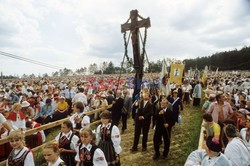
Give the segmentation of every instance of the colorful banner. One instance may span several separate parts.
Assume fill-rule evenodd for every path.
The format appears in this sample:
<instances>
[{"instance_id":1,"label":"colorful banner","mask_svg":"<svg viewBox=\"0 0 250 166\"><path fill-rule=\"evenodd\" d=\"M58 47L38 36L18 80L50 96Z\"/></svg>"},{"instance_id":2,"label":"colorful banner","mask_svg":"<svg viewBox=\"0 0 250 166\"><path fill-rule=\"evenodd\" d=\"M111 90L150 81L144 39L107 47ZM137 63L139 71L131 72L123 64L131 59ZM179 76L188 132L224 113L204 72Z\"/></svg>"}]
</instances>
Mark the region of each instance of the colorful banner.
<instances>
[{"instance_id":1,"label":"colorful banner","mask_svg":"<svg viewBox=\"0 0 250 166\"><path fill-rule=\"evenodd\" d=\"M183 64L171 64L170 77L170 83L174 83L172 82L179 84L183 83L182 82L183 74L185 65Z\"/></svg>"}]
</instances>

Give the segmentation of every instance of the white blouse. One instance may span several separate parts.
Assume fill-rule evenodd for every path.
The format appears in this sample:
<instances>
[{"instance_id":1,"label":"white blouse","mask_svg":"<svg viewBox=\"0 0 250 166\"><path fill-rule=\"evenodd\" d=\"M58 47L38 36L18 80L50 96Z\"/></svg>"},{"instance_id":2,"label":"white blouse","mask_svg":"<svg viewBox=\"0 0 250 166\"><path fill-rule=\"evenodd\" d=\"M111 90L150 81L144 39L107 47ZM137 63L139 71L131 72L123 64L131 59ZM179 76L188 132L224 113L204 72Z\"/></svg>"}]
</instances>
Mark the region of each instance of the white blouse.
<instances>
[{"instance_id":1,"label":"white blouse","mask_svg":"<svg viewBox=\"0 0 250 166\"><path fill-rule=\"evenodd\" d=\"M70 132L66 133L67 134L60 132L55 138L55 142L56 140L59 144L60 135L61 133L61 137L66 136L67 139L70 140L70 138L73 133L71 130ZM79 139L78 136L74 135L71 140L70 146L71 150L75 150L75 148Z\"/></svg>"},{"instance_id":2,"label":"white blouse","mask_svg":"<svg viewBox=\"0 0 250 166\"><path fill-rule=\"evenodd\" d=\"M96 166L108 166L105 156L102 150L98 148L97 148L94 153L93 158L93 165ZM78 162L80 162L80 158L79 149L80 143L76 148L77 153L75 157L75 160ZM87 146L83 144L82 145L80 150L84 148L84 147L87 148L87 149L90 153L92 146L91 144L88 144Z\"/></svg>"},{"instance_id":3,"label":"white blouse","mask_svg":"<svg viewBox=\"0 0 250 166\"><path fill-rule=\"evenodd\" d=\"M27 155L24 161L24 165L27 166L25 165L30 166L35 166L32 152L30 151ZM29 150L27 147L24 147L20 153L19 152L20 150L15 149L14 151L14 155L17 155L17 156L14 157L14 159L21 157L23 154L24 153ZM8 160L7 159L6 166L10 166L8 164ZM18 156L17 154L18 153L19 153Z\"/></svg>"},{"instance_id":4,"label":"white blouse","mask_svg":"<svg viewBox=\"0 0 250 166\"><path fill-rule=\"evenodd\" d=\"M48 165L49 166L57 166L63 162L64 162L59 156L58 158L54 164L53 164L49 162Z\"/></svg>"},{"instance_id":5,"label":"white blouse","mask_svg":"<svg viewBox=\"0 0 250 166\"><path fill-rule=\"evenodd\" d=\"M89 128L90 126L90 120L89 116L85 115L82 120L81 122L81 126L84 130L84 128ZM82 113L76 113L71 116L69 120L72 122L73 126L74 129L76 126L75 120L73 119L77 118L81 118L83 116L84 112Z\"/></svg>"},{"instance_id":6,"label":"white blouse","mask_svg":"<svg viewBox=\"0 0 250 166\"><path fill-rule=\"evenodd\" d=\"M122 150L121 145L120 147L121 139L120 132L118 127L114 125L113 125L111 133L111 141L112 139L114 149L117 154L120 154ZM111 123L108 123L106 126L104 125L99 125L96 130L96 135L97 145L101 139L101 127L102 126L102 128L107 127L107 129L109 129L111 125Z\"/></svg>"}]
</instances>

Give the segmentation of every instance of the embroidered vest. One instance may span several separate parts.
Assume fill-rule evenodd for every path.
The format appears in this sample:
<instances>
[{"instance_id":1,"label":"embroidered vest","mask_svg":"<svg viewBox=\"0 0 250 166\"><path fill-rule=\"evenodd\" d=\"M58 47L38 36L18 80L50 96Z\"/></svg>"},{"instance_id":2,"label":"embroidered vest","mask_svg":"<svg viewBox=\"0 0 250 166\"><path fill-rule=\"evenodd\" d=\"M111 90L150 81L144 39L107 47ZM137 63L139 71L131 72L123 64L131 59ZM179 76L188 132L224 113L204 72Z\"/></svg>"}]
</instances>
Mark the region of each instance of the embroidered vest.
<instances>
[{"instance_id":1,"label":"embroidered vest","mask_svg":"<svg viewBox=\"0 0 250 166\"><path fill-rule=\"evenodd\" d=\"M111 138L111 134L113 126L113 125L112 123L109 129L108 130L105 126L103 129L101 124L101 128L100 126L101 129L101 140L104 141L111 141L112 142Z\"/></svg>"},{"instance_id":2,"label":"embroidered vest","mask_svg":"<svg viewBox=\"0 0 250 166\"><path fill-rule=\"evenodd\" d=\"M79 122L75 122L76 124L75 130L76 129L81 129L82 128L81 124L83 117L84 119L85 114L84 114L80 116L80 118Z\"/></svg>"},{"instance_id":3,"label":"embroidered vest","mask_svg":"<svg viewBox=\"0 0 250 166\"><path fill-rule=\"evenodd\" d=\"M94 153L97 148L98 147L93 145L90 151L89 151L85 148L81 149L82 145L82 142L79 147L79 152L80 162L80 166L93 166L93 159Z\"/></svg>"},{"instance_id":4,"label":"embroidered vest","mask_svg":"<svg viewBox=\"0 0 250 166\"><path fill-rule=\"evenodd\" d=\"M59 148L70 149L71 149L70 146L71 141L73 136L75 135L72 133L69 140L67 140L69 139L65 136L62 137L62 133L61 131L59 138Z\"/></svg>"},{"instance_id":5,"label":"embroidered vest","mask_svg":"<svg viewBox=\"0 0 250 166\"><path fill-rule=\"evenodd\" d=\"M26 157L30 151L28 150L27 150L18 158L14 159L14 155L15 157L14 153L14 149L13 149L8 158L8 165L11 166L24 166L24 162Z\"/></svg>"}]
</instances>

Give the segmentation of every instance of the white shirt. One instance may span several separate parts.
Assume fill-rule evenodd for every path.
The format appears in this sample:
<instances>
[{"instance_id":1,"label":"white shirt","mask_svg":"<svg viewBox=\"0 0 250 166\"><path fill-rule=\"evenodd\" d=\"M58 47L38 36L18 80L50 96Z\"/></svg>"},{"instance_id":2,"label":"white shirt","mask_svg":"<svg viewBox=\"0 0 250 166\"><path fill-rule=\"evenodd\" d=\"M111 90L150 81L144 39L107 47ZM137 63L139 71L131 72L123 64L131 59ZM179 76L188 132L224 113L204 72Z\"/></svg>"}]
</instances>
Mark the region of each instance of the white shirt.
<instances>
[{"instance_id":1,"label":"white shirt","mask_svg":"<svg viewBox=\"0 0 250 166\"><path fill-rule=\"evenodd\" d=\"M75 94L75 92L71 87L70 91L69 89L65 89L63 92L64 95L66 99L70 99L74 98Z\"/></svg>"},{"instance_id":2,"label":"white shirt","mask_svg":"<svg viewBox=\"0 0 250 166\"><path fill-rule=\"evenodd\" d=\"M7 120L10 126L15 130L17 130L21 128L24 129L26 129L26 123L25 119L21 120L19 114L17 116L17 120L16 121L8 120Z\"/></svg>"},{"instance_id":3,"label":"white shirt","mask_svg":"<svg viewBox=\"0 0 250 166\"><path fill-rule=\"evenodd\" d=\"M230 162L224 154L220 153L220 155L221 156L215 157L210 158L207 154L204 149L202 150L196 150L189 154L189 155L186 161L185 165L187 164L195 166L227 166L231 166Z\"/></svg>"},{"instance_id":4,"label":"white shirt","mask_svg":"<svg viewBox=\"0 0 250 166\"><path fill-rule=\"evenodd\" d=\"M119 128L117 126L113 125L111 133L111 138L115 152L118 154L121 153L122 149L120 145L121 141L121 138ZM108 129L110 128L111 124L112 123L108 123L107 126L102 125L100 125L97 127L96 131L96 135L97 145L101 139L101 127L102 126L102 128L105 127Z\"/></svg>"},{"instance_id":5,"label":"white shirt","mask_svg":"<svg viewBox=\"0 0 250 166\"><path fill-rule=\"evenodd\" d=\"M105 156L102 150L98 148L97 148L94 153L93 158L93 165L96 166L108 166ZM80 143L76 148L77 155L76 153L75 160L78 162L80 162L80 158L79 149ZM92 146L91 144L88 144L86 147L83 143L80 149L80 150L84 148L84 147L87 148L87 149L90 153Z\"/></svg>"},{"instance_id":6,"label":"white shirt","mask_svg":"<svg viewBox=\"0 0 250 166\"><path fill-rule=\"evenodd\" d=\"M250 162L250 154L248 150L241 141L240 138L233 138L227 145L224 153L230 161L233 166L249 166Z\"/></svg>"},{"instance_id":7,"label":"white shirt","mask_svg":"<svg viewBox=\"0 0 250 166\"><path fill-rule=\"evenodd\" d=\"M247 128L242 128L240 132L240 135L248 149L250 152L250 140L248 140L247 142L246 137Z\"/></svg>"},{"instance_id":8,"label":"white shirt","mask_svg":"<svg viewBox=\"0 0 250 166\"><path fill-rule=\"evenodd\" d=\"M5 117L0 113L0 125L7 121Z\"/></svg>"},{"instance_id":9,"label":"white shirt","mask_svg":"<svg viewBox=\"0 0 250 166\"><path fill-rule=\"evenodd\" d=\"M86 107L87 103L87 98L85 94L81 93L77 93L72 100L73 103L80 102L82 102Z\"/></svg>"},{"instance_id":10,"label":"white shirt","mask_svg":"<svg viewBox=\"0 0 250 166\"><path fill-rule=\"evenodd\" d=\"M60 137L66 136L67 139L70 140L70 138L73 133L71 130L70 132L66 133L67 134L60 132L55 138L55 142L56 140L59 144L60 135L62 136ZM71 150L75 150L75 148L79 139L76 135L74 135L71 140L70 146Z\"/></svg>"},{"instance_id":11,"label":"white shirt","mask_svg":"<svg viewBox=\"0 0 250 166\"><path fill-rule=\"evenodd\" d=\"M226 85L224 89L224 92L227 93L228 92L232 94L233 88L233 86L231 85Z\"/></svg>"},{"instance_id":12,"label":"white shirt","mask_svg":"<svg viewBox=\"0 0 250 166\"><path fill-rule=\"evenodd\" d=\"M85 115L82 120L81 123L81 127L84 128L89 128L90 126L90 120L89 116ZM76 126L76 124L74 119L77 118L81 118L84 113L85 112L81 113L76 113L71 116L69 120L72 122L73 128L77 127Z\"/></svg>"},{"instance_id":13,"label":"white shirt","mask_svg":"<svg viewBox=\"0 0 250 166\"><path fill-rule=\"evenodd\" d=\"M54 164L51 164L49 161L48 166L57 166L63 162L64 162L59 156L58 158Z\"/></svg>"},{"instance_id":14,"label":"white shirt","mask_svg":"<svg viewBox=\"0 0 250 166\"><path fill-rule=\"evenodd\" d=\"M26 157L24 161L24 166L35 166L32 152L29 152ZM21 157L23 153L24 153L29 150L28 149L27 147L24 147L20 153L16 156L13 158L15 159ZM15 148L14 152L14 156L15 155L21 150L16 150ZM8 164L8 160L7 158L6 166L10 166Z\"/></svg>"},{"instance_id":15,"label":"white shirt","mask_svg":"<svg viewBox=\"0 0 250 166\"><path fill-rule=\"evenodd\" d=\"M148 102L148 100L144 100L143 103L144 104L143 107L144 108Z\"/></svg>"}]
</instances>

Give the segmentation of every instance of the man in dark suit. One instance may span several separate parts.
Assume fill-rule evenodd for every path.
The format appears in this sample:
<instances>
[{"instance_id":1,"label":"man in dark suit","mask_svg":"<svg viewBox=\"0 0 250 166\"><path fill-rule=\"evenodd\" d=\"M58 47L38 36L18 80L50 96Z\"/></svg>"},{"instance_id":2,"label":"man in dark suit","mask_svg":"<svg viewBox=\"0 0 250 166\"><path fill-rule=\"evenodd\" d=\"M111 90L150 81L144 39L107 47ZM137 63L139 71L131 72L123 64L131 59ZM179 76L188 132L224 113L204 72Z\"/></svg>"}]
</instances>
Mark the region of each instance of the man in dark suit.
<instances>
[{"instance_id":1,"label":"man in dark suit","mask_svg":"<svg viewBox=\"0 0 250 166\"><path fill-rule=\"evenodd\" d=\"M161 107L158 111L157 109L155 117L156 119L156 124L154 136L153 140L154 144L155 154L153 158L154 159L158 159L160 155L159 146L160 146L159 142L160 142L163 135L164 143L164 149L162 158L166 158L169 152L170 142L172 126L175 124L174 114L173 113L171 104L165 99L164 98L161 102Z\"/></svg>"},{"instance_id":2,"label":"man in dark suit","mask_svg":"<svg viewBox=\"0 0 250 166\"><path fill-rule=\"evenodd\" d=\"M108 96L107 95L106 99L108 103L108 105L112 104L114 100L114 98L112 90L108 90L107 94ZM107 109L111 112L112 110L112 108Z\"/></svg>"},{"instance_id":3,"label":"man in dark suit","mask_svg":"<svg viewBox=\"0 0 250 166\"><path fill-rule=\"evenodd\" d=\"M108 90L107 94L108 96L107 95L106 99L108 103L108 105L112 104L112 103L114 100L114 98L112 90Z\"/></svg>"},{"instance_id":4,"label":"man in dark suit","mask_svg":"<svg viewBox=\"0 0 250 166\"><path fill-rule=\"evenodd\" d=\"M137 151L137 147L139 142L140 135L142 130L143 135L142 144L142 151L146 151L147 149L148 132L150 127L151 118L153 113L153 105L150 101L149 93L143 93L143 99L141 102L140 100L138 101L139 105L138 111L135 118L135 125L134 138L134 142L133 146L131 150L132 152Z\"/></svg>"},{"instance_id":5,"label":"man in dark suit","mask_svg":"<svg viewBox=\"0 0 250 166\"><path fill-rule=\"evenodd\" d=\"M124 132L127 128L127 119L128 115L131 111L132 107L132 99L129 95L129 91L127 90L126 90L123 92L124 96L124 106L122 110L122 133L124 133Z\"/></svg>"},{"instance_id":6,"label":"man in dark suit","mask_svg":"<svg viewBox=\"0 0 250 166\"><path fill-rule=\"evenodd\" d=\"M112 124L116 125L118 127L120 119L121 119L121 113L124 103L124 99L121 98L121 91L119 90L117 90L116 95L116 97L114 101L113 100L112 115Z\"/></svg>"}]
</instances>

